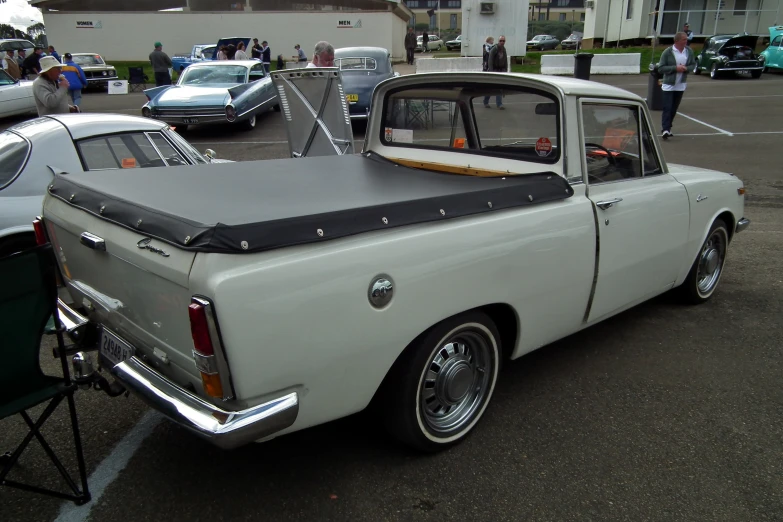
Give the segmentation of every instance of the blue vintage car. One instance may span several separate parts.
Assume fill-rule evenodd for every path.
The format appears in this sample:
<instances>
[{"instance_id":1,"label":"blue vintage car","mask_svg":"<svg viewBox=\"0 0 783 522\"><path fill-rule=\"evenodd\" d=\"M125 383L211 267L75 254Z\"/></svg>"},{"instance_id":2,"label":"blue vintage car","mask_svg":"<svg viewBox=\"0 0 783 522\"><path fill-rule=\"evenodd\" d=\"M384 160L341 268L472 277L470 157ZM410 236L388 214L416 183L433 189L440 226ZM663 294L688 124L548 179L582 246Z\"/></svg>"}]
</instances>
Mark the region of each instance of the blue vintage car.
<instances>
[{"instance_id":1,"label":"blue vintage car","mask_svg":"<svg viewBox=\"0 0 783 522\"><path fill-rule=\"evenodd\" d=\"M211 60L216 53L217 49L216 45L212 44L196 44L193 47L190 55L175 55L171 57L172 65L173 70L179 73L191 64L205 60Z\"/></svg>"},{"instance_id":2,"label":"blue vintage car","mask_svg":"<svg viewBox=\"0 0 783 522\"><path fill-rule=\"evenodd\" d=\"M783 70L783 25L778 26L769 27L770 37L770 45L761 53L761 57L763 60L764 72L767 72L771 69Z\"/></svg>"},{"instance_id":3,"label":"blue vintage car","mask_svg":"<svg viewBox=\"0 0 783 522\"><path fill-rule=\"evenodd\" d=\"M175 126L180 130L185 130L190 125L198 125L220 123L230 123L251 130L255 127L257 115L270 109L280 110L278 96L273 87L271 77L265 74L263 64L256 60L220 60L194 63L185 69L175 85L155 87L144 91L149 101L142 107L142 116L158 119Z\"/></svg>"},{"instance_id":4,"label":"blue vintage car","mask_svg":"<svg viewBox=\"0 0 783 522\"><path fill-rule=\"evenodd\" d=\"M378 47L347 47L335 49L335 66L340 68L343 86L349 106L349 113L352 120L366 120L369 113L372 93L376 85L382 81L400 74L394 72L389 53L387 49Z\"/></svg>"}]
</instances>

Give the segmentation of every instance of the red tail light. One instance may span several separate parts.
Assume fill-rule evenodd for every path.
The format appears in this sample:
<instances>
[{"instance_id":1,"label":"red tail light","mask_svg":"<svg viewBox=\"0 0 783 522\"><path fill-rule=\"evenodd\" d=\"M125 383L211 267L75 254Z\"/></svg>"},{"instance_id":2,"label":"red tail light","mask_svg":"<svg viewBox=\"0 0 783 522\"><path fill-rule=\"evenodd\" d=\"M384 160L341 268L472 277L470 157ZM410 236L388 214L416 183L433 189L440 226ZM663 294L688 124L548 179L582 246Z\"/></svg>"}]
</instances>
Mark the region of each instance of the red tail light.
<instances>
[{"instance_id":1,"label":"red tail light","mask_svg":"<svg viewBox=\"0 0 783 522\"><path fill-rule=\"evenodd\" d=\"M210 356L214 355L214 348L212 344L205 307L197 303L191 303L188 308L191 326L191 330L195 351L204 356Z\"/></svg>"},{"instance_id":2,"label":"red tail light","mask_svg":"<svg viewBox=\"0 0 783 522\"><path fill-rule=\"evenodd\" d=\"M36 244L40 246L46 244L48 242L43 222L41 218L36 218L33 222Z\"/></svg>"}]
</instances>

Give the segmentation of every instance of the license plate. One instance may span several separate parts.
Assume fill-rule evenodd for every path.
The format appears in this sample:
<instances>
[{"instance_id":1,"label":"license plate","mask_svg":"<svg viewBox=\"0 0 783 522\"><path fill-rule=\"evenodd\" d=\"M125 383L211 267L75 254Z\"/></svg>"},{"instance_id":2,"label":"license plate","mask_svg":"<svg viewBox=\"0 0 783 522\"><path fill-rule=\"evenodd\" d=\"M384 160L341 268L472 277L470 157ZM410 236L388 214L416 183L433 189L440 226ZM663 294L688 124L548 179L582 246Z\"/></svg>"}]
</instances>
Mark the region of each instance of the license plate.
<instances>
[{"instance_id":1,"label":"license plate","mask_svg":"<svg viewBox=\"0 0 783 522\"><path fill-rule=\"evenodd\" d=\"M740 70L742 71L738 71L742 74L748 74L751 72L748 70Z\"/></svg>"},{"instance_id":2,"label":"license plate","mask_svg":"<svg viewBox=\"0 0 783 522\"><path fill-rule=\"evenodd\" d=\"M183 118L183 123L188 124L197 124L199 121L199 119L197 118Z\"/></svg>"},{"instance_id":3,"label":"license plate","mask_svg":"<svg viewBox=\"0 0 783 522\"><path fill-rule=\"evenodd\" d=\"M346 97L348 102L357 102L359 101L359 97L358 94L347 94L347 96Z\"/></svg>"},{"instance_id":4,"label":"license plate","mask_svg":"<svg viewBox=\"0 0 783 522\"><path fill-rule=\"evenodd\" d=\"M99 351L101 358L109 363L109 366L113 366L128 359L134 355L136 349L107 329L103 327L101 335Z\"/></svg>"}]
</instances>

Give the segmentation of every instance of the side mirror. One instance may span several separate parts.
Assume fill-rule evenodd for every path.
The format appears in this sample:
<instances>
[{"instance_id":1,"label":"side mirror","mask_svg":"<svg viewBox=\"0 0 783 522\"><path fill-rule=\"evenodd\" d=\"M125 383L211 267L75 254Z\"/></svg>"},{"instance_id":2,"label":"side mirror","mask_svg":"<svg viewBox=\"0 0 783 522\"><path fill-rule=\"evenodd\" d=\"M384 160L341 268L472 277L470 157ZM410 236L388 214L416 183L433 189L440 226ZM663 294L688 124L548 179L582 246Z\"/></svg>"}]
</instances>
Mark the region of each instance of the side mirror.
<instances>
[{"instance_id":1,"label":"side mirror","mask_svg":"<svg viewBox=\"0 0 783 522\"><path fill-rule=\"evenodd\" d=\"M204 154L205 154L206 157L211 160L215 158L216 158L216 153L214 150L210 149L206 149Z\"/></svg>"}]
</instances>

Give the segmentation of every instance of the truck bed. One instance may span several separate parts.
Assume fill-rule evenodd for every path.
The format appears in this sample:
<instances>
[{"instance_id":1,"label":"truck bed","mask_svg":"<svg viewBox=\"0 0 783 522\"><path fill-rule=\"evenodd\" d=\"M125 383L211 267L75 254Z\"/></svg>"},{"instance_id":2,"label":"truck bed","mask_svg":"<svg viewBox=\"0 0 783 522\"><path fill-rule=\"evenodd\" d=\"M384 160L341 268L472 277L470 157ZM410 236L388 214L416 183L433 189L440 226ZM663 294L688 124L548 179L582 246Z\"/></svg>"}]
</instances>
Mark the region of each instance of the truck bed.
<instances>
[{"instance_id":1,"label":"truck bed","mask_svg":"<svg viewBox=\"0 0 783 522\"><path fill-rule=\"evenodd\" d=\"M568 198L574 194L566 180L553 172L495 177L480 177L441 173L401 166L375 154L365 154L176 167L70 173L57 176L49 190L52 196L110 222L190 251L221 253L257 252L294 245L328 240L380 229L459 217Z\"/></svg>"}]
</instances>

